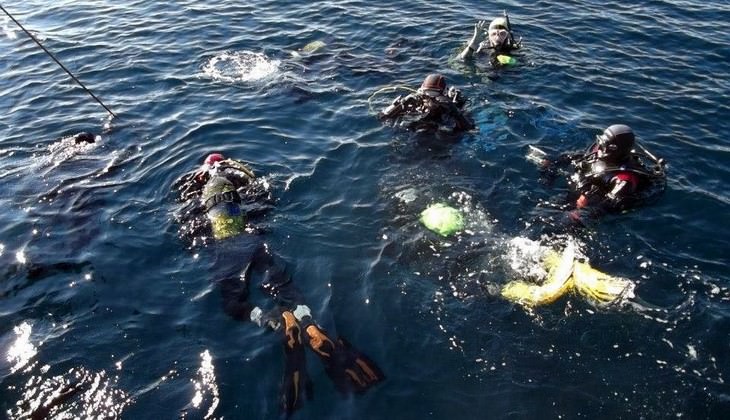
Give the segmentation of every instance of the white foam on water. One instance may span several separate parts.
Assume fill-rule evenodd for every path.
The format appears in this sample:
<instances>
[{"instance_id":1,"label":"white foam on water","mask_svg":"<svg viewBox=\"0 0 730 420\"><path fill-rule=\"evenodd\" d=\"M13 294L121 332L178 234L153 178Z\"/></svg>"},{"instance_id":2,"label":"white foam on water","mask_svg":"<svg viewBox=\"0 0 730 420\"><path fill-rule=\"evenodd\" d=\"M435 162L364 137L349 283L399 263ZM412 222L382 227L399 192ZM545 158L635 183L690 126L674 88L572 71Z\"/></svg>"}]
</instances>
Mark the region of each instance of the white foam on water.
<instances>
[{"instance_id":1,"label":"white foam on water","mask_svg":"<svg viewBox=\"0 0 730 420\"><path fill-rule=\"evenodd\" d=\"M486 211L474 203L473 197L465 192L459 191L452 193L449 197L448 202L453 202L457 204L457 207L464 217L465 223L464 233L468 235L474 235L483 236L491 233L494 226L494 222Z\"/></svg>"},{"instance_id":2,"label":"white foam on water","mask_svg":"<svg viewBox=\"0 0 730 420\"><path fill-rule=\"evenodd\" d=\"M83 142L76 145L75 139L75 135L64 137L49 146L48 149L49 154L40 163L49 165L56 166L70 159L79 154L87 153L96 148L101 140L101 136L95 136L95 143L87 143Z\"/></svg>"},{"instance_id":3,"label":"white foam on water","mask_svg":"<svg viewBox=\"0 0 730 420\"><path fill-rule=\"evenodd\" d=\"M521 278L525 279L542 280L547 277L547 272L542 261L549 248L541 244L540 241L536 241L525 237L516 237L511 239L507 243L506 252L504 256L505 260L511 269Z\"/></svg>"},{"instance_id":4,"label":"white foam on water","mask_svg":"<svg viewBox=\"0 0 730 420\"><path fill-rule=\"evenodd\" d=\"M402 190L395 193L394 196L402 202L405 203L410 203L416 200L418 196L415 188L407 188Z\"/></svg>"},{"instance_id":5,"label":"white foam on water","mask_svg":"<svg viewBox=\"0 0 730 420\"><path fill-rule=\"evenodd\" d=\"M21 264L26 264L27 262L27 257L24 249L23 249L16 251L16 261Z\"/></svg>"},{"instance_id":6,"label":"white foam on water","mask_svg":"<svg viewBox=\"0 0 730 420\"><path fill-rule=\"evenodd\" d=\"M12 364L11 373L14 373L26 366L31 359L37 354L37 349L30 339L32 327L29 323L25 322L13 328L16 335L16 340L8 350L7 353L7 361Z\"/></svg>"},{"instance_id":7,"label":"white foam on water","mask_svg":"<svg viewBox=\"0 0 730 420\"><path fill-rule=\"evenodd\" d=\"M208 77L214 80L230 83L237 83L256 82L269 79L273 77L279 73L280 61L270 59L265 54L246 51L238 52L226 52L220 53L210 58L205 64L202 69L203 73Z\"/></svg>"},{"instance_id":8,"label":"white foam on water","mask_svg":"<svg viewBox=\"0 0 730 420\"><path fill-rule=\"evenodd\" d=\"M2 29L4 33L7 38L12 40L17 39L17 30L12 26L10 25L13 25L9 18L5 17L3 19Z\"/></svg>"}]
</instances>

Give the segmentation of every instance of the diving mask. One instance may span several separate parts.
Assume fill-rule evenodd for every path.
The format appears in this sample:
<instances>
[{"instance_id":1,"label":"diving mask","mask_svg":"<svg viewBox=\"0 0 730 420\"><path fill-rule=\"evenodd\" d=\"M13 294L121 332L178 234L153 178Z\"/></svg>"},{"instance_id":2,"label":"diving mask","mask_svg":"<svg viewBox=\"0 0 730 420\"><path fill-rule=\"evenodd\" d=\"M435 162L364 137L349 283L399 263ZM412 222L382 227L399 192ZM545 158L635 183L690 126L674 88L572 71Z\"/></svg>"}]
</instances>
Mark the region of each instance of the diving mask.
<instances>
[{"instance_id":1,"label":"diving mask","mask_svg":"<svg viewBox=\"0 0 730 420\"><path fill-rule=\"evenodd\" d=\"M507 41L509 37L509 33L506 29L497 27L498 28L489 29L488 33L488 37L490 45L494 47L501 46Z\"/></svg>"}]
</instances>

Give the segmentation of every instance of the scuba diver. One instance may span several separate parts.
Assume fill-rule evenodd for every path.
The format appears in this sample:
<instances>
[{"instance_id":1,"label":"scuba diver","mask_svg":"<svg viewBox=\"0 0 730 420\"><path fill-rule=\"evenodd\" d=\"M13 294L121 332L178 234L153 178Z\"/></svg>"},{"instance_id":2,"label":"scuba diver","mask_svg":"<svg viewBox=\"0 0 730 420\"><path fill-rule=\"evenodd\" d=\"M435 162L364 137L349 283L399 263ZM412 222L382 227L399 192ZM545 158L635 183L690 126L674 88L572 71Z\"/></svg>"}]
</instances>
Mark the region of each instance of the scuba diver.
<instances>
[{"instance_id":1,"label":"scuba diver","mask_svg":"<svg viewBox=\"0 0 730 420\"><path fill-rule=\"evenodd\" d=\"M605 129L602 134L598 135L595 142L582 153L564 154L552 162L545 159L542 164L547 171L554 171L556 166L570 166L574 171L568 180L572 191L576 210L592 208L595 214L620 212L636 207L657 196L664 190L666 184L665 163L663 159L657 158L636 141L634 132L628 125L614 124ZM572 213L573 218L579 215Z\"/></svg>"},{"instance_id":2,"label":"scuba diver","mask_svg":"<svg viewBox=\"0 0 730 420\"><path fill-rule=\"evenodd\" d=\"M101 134L94 134L90 132L83 131L75 134L68 135L60 138L48 146L49 155L47 158L48 163L57 164L72 158L77 155L91 151L101 143L102 138ZM109 132L107 130L101 133Z\"/></svg>"},{"instance_id":3,"label":"scuba diver","mask_svg":"<svg viewBox=\"0 0 730 420\"><path fill-rule=\"evenodd\" d=\"M80 132L73 136L73 140L75 144L90 144L95 143L96 139L96 136L88 132Z\"/></svg>"},{"instance_id":4,"label":"scuba diver","mask_svg":"<svg viewBox=\"0 0 730 420\"><path fill-rule=\"evenodd\" d=\"M473 36L463 51L459 54L459 58L464 61L471 59L476 55L489 53L492 62L499 65L504 65L515 64L516 60L510 56L511 52L520 48L522 40L515 41L512 31L508 16L505 12L503 17L496 18L490 22L488 26L485 20L480 20L475 24ZM486 39L483 38L486 32Z\"/></svg>"},{"instance_id":5,"label":"scuba diver","mask_svg":"<svg viewBox=\"0 0 730 420\"><path fill-rule=\"evenodd\" d=\"M304 350L305 344L320 358L328 375L341 393L361 393L383 380L384 376L377 365L342 338L334 339L313 320L310 309L304 303L281 259L275 256L247 220L258 212L270 208L271 200L267 184L259 179L247 165L214 152L207 156L201 168L182 177L175 186L185 207L177 214L183 224L182 233L196 237L211 236L216 240L216 280L222 292L225 312L237 320L249 320L261 327L284 332L285 374L283 383L282 406L288 416L301 406L303 397L312 398L312 385L306 371ZM274 301L273 308L266 310L249 302L249 286L255 279L259 281L261 291Z\"/></svg>"},{"instance_id":6,"label":"scuba diver","mask_svg":"<svg viewBox=\"0 0 730 420\"><path fill-rule=\"evenodd\" d=\"M464 113L463 108L467 101L459 89L452 87L446 88L446 80L444 76L439 74L430 74L424 80L419 89L404 97L400 95L387 107L377 114L379 119L392 121L399 126L418 132L425 131L436 131L453 133L471 130L475 128L475 123Z\"/></svg>"}]
</instances>

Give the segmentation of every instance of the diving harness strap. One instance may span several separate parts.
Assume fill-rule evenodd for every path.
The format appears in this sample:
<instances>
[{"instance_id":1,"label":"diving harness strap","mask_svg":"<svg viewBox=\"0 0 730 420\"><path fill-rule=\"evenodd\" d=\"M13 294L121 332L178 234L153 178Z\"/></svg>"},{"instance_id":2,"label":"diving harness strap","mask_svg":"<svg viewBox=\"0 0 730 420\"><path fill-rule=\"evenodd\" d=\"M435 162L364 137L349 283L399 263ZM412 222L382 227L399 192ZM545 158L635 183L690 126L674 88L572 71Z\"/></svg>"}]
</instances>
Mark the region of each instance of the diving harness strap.
<instances>
[{"instance_id":1,"label":"diving harness strap","mask_svg":"<svg viewBox=\"0 0 730 420\"><path fill-rule=\"evenodd\" d=\"M215 194L206 200L204 204L207 212L219 204L223 202L237 203L241 203L241 198L237 191L225 191L227 192L219 193Z\"/></svg>"}]
</instances>

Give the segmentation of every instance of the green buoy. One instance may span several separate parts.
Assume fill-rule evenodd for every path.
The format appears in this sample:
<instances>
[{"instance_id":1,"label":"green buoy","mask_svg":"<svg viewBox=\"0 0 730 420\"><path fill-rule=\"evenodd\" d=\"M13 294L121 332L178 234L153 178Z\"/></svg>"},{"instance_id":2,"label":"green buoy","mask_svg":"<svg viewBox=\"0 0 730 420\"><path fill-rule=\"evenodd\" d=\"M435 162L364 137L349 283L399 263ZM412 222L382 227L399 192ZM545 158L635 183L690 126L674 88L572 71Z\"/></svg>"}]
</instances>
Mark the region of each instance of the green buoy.
<instances>
[{"instance_id":1,"label":"green buoy","mask_svg":"<svg viewBox=\"0 0 730 420\"><path fill-rule=\"evenodd\" d=\"M517 60L514 57L506 55L497 55L497 59L501 65L513 65L517 64Z\"/></svg>"},{"instance_id":2,"label":"green buoy","mask_svg":"<svg viewBox=\"0 0 730 420\"><path fill-rule=\"evenodd\" d=\"M464 220L463 216L459 210L442 203L429 205L421 214L420 220L426 228L435 232L440 235L445 237L461 231L464 227Z\"/></svg>"}]
</instances>

